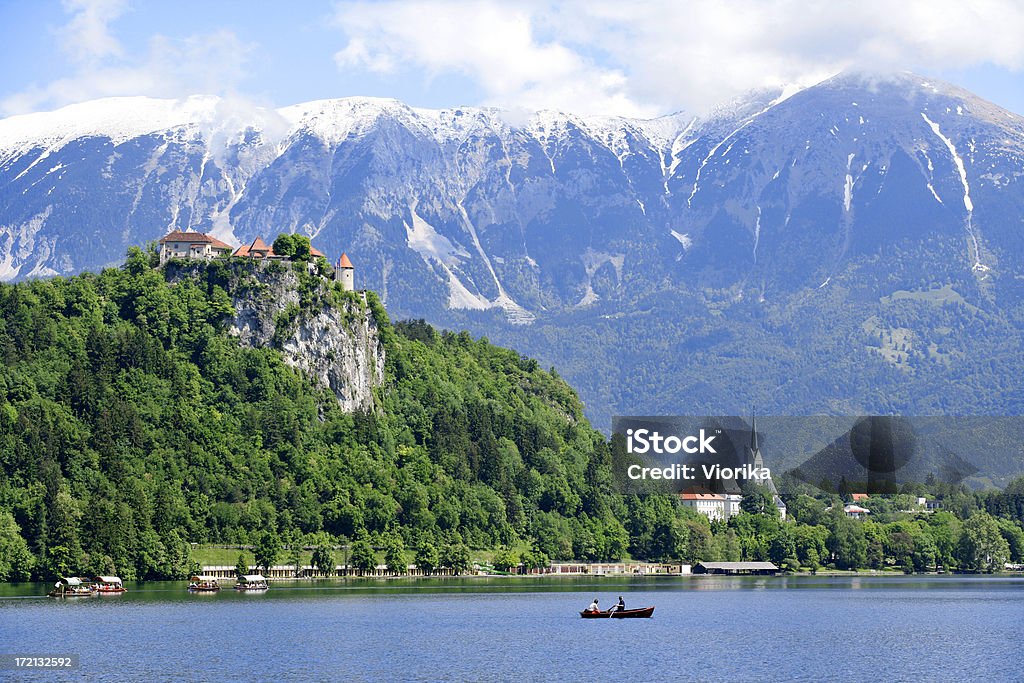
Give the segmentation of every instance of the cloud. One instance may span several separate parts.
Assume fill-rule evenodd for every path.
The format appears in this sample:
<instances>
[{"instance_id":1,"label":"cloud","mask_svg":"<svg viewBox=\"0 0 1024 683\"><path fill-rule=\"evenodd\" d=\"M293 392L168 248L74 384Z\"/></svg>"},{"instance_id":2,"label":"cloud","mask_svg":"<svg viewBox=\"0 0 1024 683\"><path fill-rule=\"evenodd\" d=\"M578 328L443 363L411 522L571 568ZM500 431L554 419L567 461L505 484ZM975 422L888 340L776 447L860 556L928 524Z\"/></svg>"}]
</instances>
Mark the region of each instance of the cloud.
<instances>
[{"instance_id":1,"label":"cloud","mask_svg":"<svg viewBox=\"0 0 1024 683\"><path fill-rule=\"evenodd\" d=\"M537 29L537 6L483 2L468 3L457 0L432 0L426 2L346 4L338 8L337 22L349 36L348 44L334 56L340 69L361 68L380 74L411 68L423 69L428 79L451 72L473 79L487 92L487 104L533 108L555 107L589 111L617 111L635 116L654 112L627 97L627 75L617 68L604 67L554 37L545 37Z\"/></svg>"},{"instance_id":2,"label":"cloud","mask_svg":"<svg viewBox=\"0 0 1024 683\"><path fill-rule=\"evenodd\" d=\"M122 52L122 44L110 33L109 25L121 15L126 8L125 0L64 0L63 5L65 11L72 14L71 20L57 31L63 50L76 62L87 63L110 56L119 56Z\"/></svg>"},{"instance_id":3,"label":"cloud","mask_svg":"<svg viewBox=\"0 0 1024 683\"><path fill-rule=\"evenodd\" d=\"M124 49L111 30L111 24L124 12L124 3L119 0L69 0L63 5L71 15L68 23L56 30L62 49L70 58L73 65L68 75L41 85L32 86L0 100L0 112L3 116L55 108L68 104L102 97L143 95L155 97L178 98L196 94L234 94L250 75L247 64L256 47L243 41L234 32L223 30L177 38L156 34L150 36L143 51L132 53Z\"/></svg>"},{"instance_id":4,"label":"cloud","mask_svg":"<svg viewBox=\"0 0 1024 683\"><path fill-rule=\"evenodd\" d=\"M874 70L944 70L989 64L1012 70L1024 69L1024 5L1013 0L984 0L967 4L959 0L861 0L854 2L807 0L730 0L682 2L623 2L619 0L569 0L560 3L438 0L387 0L383 2L348 2L338 5L334 18L349 42L334 56L339 67L380 74L421 71L426 79L452 73L471 78L486 94L486 104L639 115L684 109L699 111L754 88L795 84L808 85L847 68Z\"/></svg>"}]
</instances>

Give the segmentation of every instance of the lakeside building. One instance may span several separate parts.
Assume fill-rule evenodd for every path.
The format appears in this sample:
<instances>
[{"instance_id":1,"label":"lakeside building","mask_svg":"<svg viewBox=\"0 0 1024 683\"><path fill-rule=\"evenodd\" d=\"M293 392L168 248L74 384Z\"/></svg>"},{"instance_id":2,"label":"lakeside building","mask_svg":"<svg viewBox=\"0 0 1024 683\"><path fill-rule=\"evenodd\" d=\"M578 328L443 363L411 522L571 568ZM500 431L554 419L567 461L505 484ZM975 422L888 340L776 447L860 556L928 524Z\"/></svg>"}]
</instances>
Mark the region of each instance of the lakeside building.
<instances>
[{"instance_id":1,"label":"lakeside building","mask_svg":"<svg viewBox=\"0 0 1024 683\"><path fill-rule=\"evenodd\" d=\"M691 573L691 565L680 563L630 561L626 562L554 562L546 567L528 569L521 564L510 572L522 575L555 575L562 576L585 575L597 576L604 575L687 575ZM359 570L347 564L337 564L332 572L323 572L307 563L298 567L291 565L273 565L262 575L267 579L297 579L327 577L346 577L355 576L384 578L398 576L421 576L425 573L414 564L408 564L403 573L394 572L386 564L378 564L373 570ZM236 567L229 565L202 565L201 570L204 577L239 581ZM493 573L492 568L474 562L471 568L461 575L489 575ZM447 568L437 568L430 573L434 576L453 576L458 574Z\"/></svg>"},{"instance_id":2,"label":"lakeside building","mask_svg":"<svg viewBox=\"0 0 1024 683\"><path fill-rule=\"evenodd\" d=\"M750 561L746 562L700 562L693 569L693 574L739 575L766 575L773 576L778 573L779 568L771 562Z\"/></svg>"},{"instance_id":3,"label":"lakeside building","mask_svg":"<svg viewBox=\"0 0 1024 683\"><path fill-rule=\"evenodd\" d=\"M160 261L161 265L174 258L197 259L211 259L231 254L232 249L230 245L204 233L194 232L173 231L158 241Z\"/></svg>"}]
</instances>

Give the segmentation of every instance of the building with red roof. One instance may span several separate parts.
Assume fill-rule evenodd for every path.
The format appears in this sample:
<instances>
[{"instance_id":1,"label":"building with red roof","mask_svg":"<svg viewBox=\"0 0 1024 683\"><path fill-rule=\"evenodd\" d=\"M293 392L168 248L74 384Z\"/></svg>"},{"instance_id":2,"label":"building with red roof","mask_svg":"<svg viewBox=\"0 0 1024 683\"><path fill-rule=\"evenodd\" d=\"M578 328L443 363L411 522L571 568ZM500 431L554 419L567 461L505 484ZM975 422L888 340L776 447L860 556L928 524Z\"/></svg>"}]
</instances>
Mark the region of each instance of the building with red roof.
<instances>
[{"instance_id":1,"label":"building with red roof","mask_svg":"<svg viewBox=\"0 0 1024 683\"><path fill-rule=\"evenodd\" d=\"M238 257L258 259L285 259L289 257L276 254L273 250L272 246L266 244L261 237L256 237L252 243L240 246L232 255ZM310 248L310 253L313 258L322 257L326 255L311 245Z\"/></svg>"},{"instance_id":2,"label":"building with red roof","mask_svg":"<svg viewBox=\"0 0 1024 683\"><path fill-rule=\"evenodd\" d=\"M723 495L715 493L703 487L693 486L679 492L678 496L683 506L690 508L706 516L711 520L727 519L726 510L727 498Z\"/></svg>"},{"instance_id":3,"label":"building with red roof","mask_svg":"<svg viewBox=\"0 0 1024 683\"><path fill-rule=\"evenodd\" d=\"M346 291L354 291L354 266L346 253L342 253L337 262L335 268L335 279L342 284L342 288Z\"/></svg>"},{"instance_id":4,"label":"building with red roof","mask_svg":"<svg viewBox=\"0 0 1024 683\"><path fill-rule=\"evenodd\" d=\"M232 249L230 245L211 236L203 233L181 231L175 230L158 241L161 265L171 258L200 259L210 259L231 254Z\"/></svg>"}]
</instances>

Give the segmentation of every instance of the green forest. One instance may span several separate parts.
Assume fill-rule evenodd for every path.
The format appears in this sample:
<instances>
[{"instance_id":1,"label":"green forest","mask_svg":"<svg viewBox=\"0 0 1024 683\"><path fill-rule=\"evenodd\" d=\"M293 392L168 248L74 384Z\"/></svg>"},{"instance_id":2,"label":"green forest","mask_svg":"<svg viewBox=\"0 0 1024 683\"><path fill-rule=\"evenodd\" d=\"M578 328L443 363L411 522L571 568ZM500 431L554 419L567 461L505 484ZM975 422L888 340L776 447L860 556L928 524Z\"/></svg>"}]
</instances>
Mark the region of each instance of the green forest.
<instances>
[{"instance_id":1,"label":"green forest","mask_svg":"<svg viewBox=\"0 0 1024 683\"><path fill-rule=\"evenodd\" d=\"M178 579L196 570L191 543L254 545L262 565L285 562L289 547L312 547L315 566L333 567L332 547L348 544L354 561L368 566L379 551L393 567L412 559L423 566L464 568L475 551L493 552L497 567L542 566L554 560L660 560L771 559L788 569L860 568L997 570L1024 554L1024 482L1016 480L1006 490L975 493L959 488L935 492L946 500L945 510L934 514L903 513L897 503L880 500L873 521L847 520L837 496L811 490L787 499L792 515L783 522L757 489L747 492L743 513L726 523L711 523L669 495L622 495L614 486L612 444L586 421L578 395L556 373L517 353L463 333L440 332L421 320L392 323L372 291L364 302L298 261L292 264L307 291L301 306L332 306L347 300L373 318L386 351L385 382L376 389L373 410L343 413L335 396L287 365L277 348L244 348L226 331L234 311L223 259L198 269L198 276L171 281L151 250L132 249L124 266L94 274L0 285L0 581L47 579L62 575L115 573L126 579Z\"/></svg>"}]
</instances>

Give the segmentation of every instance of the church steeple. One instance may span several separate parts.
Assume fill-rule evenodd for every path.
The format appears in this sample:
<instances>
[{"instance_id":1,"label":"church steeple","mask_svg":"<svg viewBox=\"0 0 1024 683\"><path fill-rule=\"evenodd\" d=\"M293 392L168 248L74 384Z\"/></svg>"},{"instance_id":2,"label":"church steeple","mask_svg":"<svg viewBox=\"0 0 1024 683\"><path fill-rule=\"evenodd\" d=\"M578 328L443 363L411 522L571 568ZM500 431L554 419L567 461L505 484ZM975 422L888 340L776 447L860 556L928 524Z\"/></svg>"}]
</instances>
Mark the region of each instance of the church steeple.
<instances>
[{"instance_id":1,"label":"church steeple","mask_svg":"<svg viewBox=\"0 0 1024 683\"><path fill-rule=\"evenodd\" d=\"M757 453L759 450L757 437L756 416L756 410L752 409L751 441L750 446L752 452Z\"/></svg>"}]
</instances>

